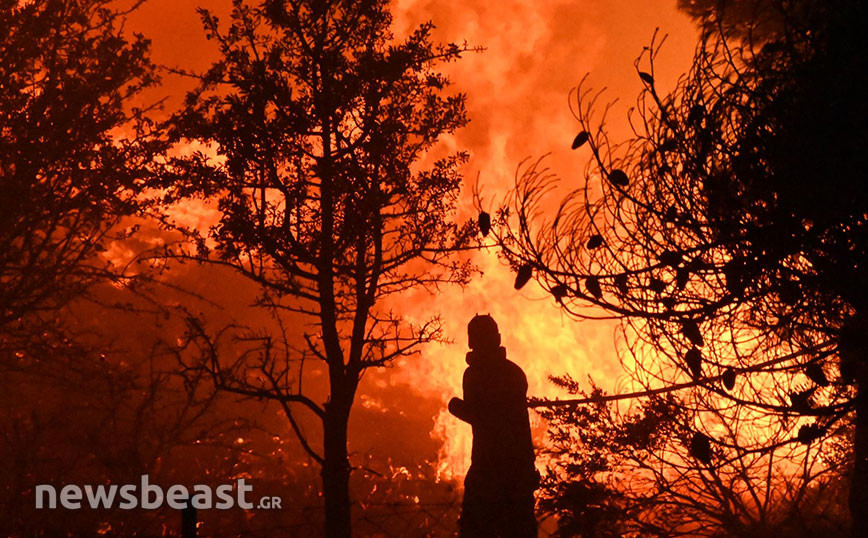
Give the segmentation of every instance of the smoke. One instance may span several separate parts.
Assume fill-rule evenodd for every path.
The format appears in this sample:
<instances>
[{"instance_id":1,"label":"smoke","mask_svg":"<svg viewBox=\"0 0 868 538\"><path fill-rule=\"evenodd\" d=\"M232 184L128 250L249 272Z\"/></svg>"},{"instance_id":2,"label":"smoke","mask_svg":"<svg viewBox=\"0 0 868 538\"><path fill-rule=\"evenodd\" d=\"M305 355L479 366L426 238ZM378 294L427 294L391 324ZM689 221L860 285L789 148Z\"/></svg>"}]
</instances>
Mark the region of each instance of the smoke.
<instances>
[{"instance_id":1,"label":"smoke","mask_svg":"<svg viewBox=\"0 0 868 538\"><path fill-rule=\"evenodd\" d=\"M494 207L512 185L519 161L548 154L547 163L569 189L580 187L587 155L568 149L576 127L567 102L569 92L587 72L594 88L609 87L605 100L623 99L629 104L642 87L632 64L659 26L670 36L655 75L661 88L670 87L689 64L697 32L671 1L637 2L525 2L517 0L503 2L406 0L397 2L394 11L397 36L426 20L434 20L440 41L466 42L487 49L448 66L448 72L458 91L467 92L470 124L449 143L472 152L466 176L472 180L478 175L485 208ZM479 253L475 259L483 274L464 289L442 289L435 297L419 293L400 298L402 310L418 321L432 312L442 312L445 334L454 342L429 346L420 357L409 358L400 364L396 379L414 386L418 392L436 396L441 403L431 436L442 441L438 468L441 479L461 478L469 465L471 428L448 414L444 406L450 397L460 395L466 345L466 324L475 313L489 313L498 321L509 358L523 368L529 380L529 396L560 397L548 376L569 373L578 380L591 375L600 386L614 391L623 375L615 350L613 322L574 322L563 315L551 295L532 283L518 292L513 289L514 276L492 250ZM626 106L615 108L609 125L614 138L627 135ZM531 412L536 447L545 443L543 422ZM473 217L469 189L466 189L463 218Z\"/></svg>"},{"instance_id":2,"label":"smoke","mask_svg":"<svg viewBox=\"0 0 868 538\"><path fill-rule=\"evenodd\" d=\"M655 77L661 88L672 86L691 58L697 32L687 17L677 11L674 0L637 1L617 0L534 2L515 0L494 3L477 0L400 0L393 5L395 36L405 35L421 22L432 19L437 26L435 38L485 47L485 51L445 66L456 91L468 93L469 126L445 140L439 151L469 150L472 158L465 172L469 183L478 176L484 204L495 205L511 185L520 160L550 153L548 163L570 189L581 185L586 155L568 150L576 128L567 103L569 92L587 72L594 88L609 87L606 99L630 102L642 86L632 65L658 26L670 36ZM416 322L441 312L444 332L453 342L431 345L419 355L400 360L394 369L366 373L352 421L351 448L357 460L377 451L401 466L430 460L443 478L461 477L469 464L470 428L445 412L445 402L460 392L466 346L466 322L476 313L491 313L498 322L509 357L526 371L531 396L559 396L547 377L568 372L579 380L590 374L602 387L613 388L622 374L615 351L613 324L598 322L577 323L563 316L552 297L532 283L518 293L512 288L513 276L492 250L474 256L483 274L464 289L443 289L435 296L420 291L402 297L394 307ZM204 39L194 2L150 0L130 16L129 31L140 31L152 39L153 59L163 66L202 71L215 57L214 44ZM180 104L183 93L195 82L167 72L163 86L145 98L156 100L167 96L166 111ZM207 221L214 206L188 206L177 217L189 223ZM614 137L627 134L626 105L615 109L610 122ZM226 21L231 2L210 2L206 6ZM465 193L459 218L469 219L473 214L469 187ZM538 445L542 443L544 426L532 415Z\"/></svg>"}]
</instances>

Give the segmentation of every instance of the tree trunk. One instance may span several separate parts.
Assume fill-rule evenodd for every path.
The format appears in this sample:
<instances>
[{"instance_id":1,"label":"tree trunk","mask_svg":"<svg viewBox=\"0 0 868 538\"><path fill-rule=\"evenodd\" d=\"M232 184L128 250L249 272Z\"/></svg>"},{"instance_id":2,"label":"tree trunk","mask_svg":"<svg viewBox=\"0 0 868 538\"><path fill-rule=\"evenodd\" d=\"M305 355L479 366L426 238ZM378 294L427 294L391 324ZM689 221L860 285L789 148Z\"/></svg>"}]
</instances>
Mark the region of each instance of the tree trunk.
<instances>
[{"instance_id":1,"label":"tree trunk","mask_svg":"<svg viewBox=\"0 0 868 538\"><path fill-rule=\"evenodd\" d=\"M321 473L323 484L323 491L325 506L325 538L351 538L351 527L349 485L350 468L347 453L347 430L349 414L349 406L338 405L333 401L326 405L326 413L324 421L324 461Z\"/></svg>"},{"instance_id":2,"label":"tree trunk","mask_svg":"<svg viewBox=\"0 0 868 538\"><path fill-rule=\"evenodd\" d=\"M866 364L859 364L858 393L856 400L856 408L855 429L853 450L854 458L854 466L849 497L850 510L852 521L852 538L868 538L868 372L866 372Z\"/></svg>"}]
</instances>

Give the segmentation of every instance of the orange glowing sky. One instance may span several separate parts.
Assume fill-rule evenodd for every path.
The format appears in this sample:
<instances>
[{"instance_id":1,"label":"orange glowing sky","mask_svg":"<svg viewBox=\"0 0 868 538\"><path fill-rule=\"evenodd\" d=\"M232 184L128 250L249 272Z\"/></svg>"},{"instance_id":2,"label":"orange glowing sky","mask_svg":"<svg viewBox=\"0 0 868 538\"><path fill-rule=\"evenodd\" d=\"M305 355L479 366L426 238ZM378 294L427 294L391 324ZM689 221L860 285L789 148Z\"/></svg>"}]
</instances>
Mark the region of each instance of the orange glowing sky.
<instances>
[{"instance_id":1,"label":"orange glowing sky","mask_svg":"<svg viewBox=\"0 0 868 538\"><path fill-rule=\"evenodd\" d=\"M609 119L610 131L616 139L627 134L626 113L642 86L632 64L658 27L668 38L656 66L657 87L666 92L689 66L697 36L693 23L675 9L676 0L583 0L561 1L401 0L393 7L395 33L400 36L425 20L434 20L437 40L463 42L487 48L447 67L455 89L467 93L470 125L444 142L449 146L470 151L471 157L465 176L470 182L479 175L486 204L493 204L512 184L516 168L522 159L551 153L547 164L570 185L579 187L587 154L568 149L577 127L568 107L568 92L589 72L588 84L596 89L608 88L605 100L620 100ZM406 359L386 376L363 381L361 398L372 398L378 383L409 383L422 393L443 400L444 409L436 419L434 434L445 439L440 461L446 474L462 474L469 463L470 428L445 413L445 401L460 392L466 347L465 324L476 313L491 313L500 325L509 357L527 372L531 396L557 396L546 376L568 372L581 381L589 374L607 391L623 390L623 375L615 353L613 324L601 322L576 323L562 315L553 299L532 283L518 293L512 289L513 275L497 260L494 250L477 255L477 263L484 272L465 289L444 289L437 297L419 293L403 299L399 308L411 318L423 318L433 311L443 313L446 333L455 343L428 347L421 356ZM214 57L213 44L204 40L195 7L203 5L228 18L228 0L149 0L131 16L129 27L152 38L153 59L160 64L202 71ZM189 81L166 75L163 95L174 94L166 109L178 104L178 89L190 87ZM464 218L471 216L469 187L464 194Z\"/></svg>"}]
</instances>

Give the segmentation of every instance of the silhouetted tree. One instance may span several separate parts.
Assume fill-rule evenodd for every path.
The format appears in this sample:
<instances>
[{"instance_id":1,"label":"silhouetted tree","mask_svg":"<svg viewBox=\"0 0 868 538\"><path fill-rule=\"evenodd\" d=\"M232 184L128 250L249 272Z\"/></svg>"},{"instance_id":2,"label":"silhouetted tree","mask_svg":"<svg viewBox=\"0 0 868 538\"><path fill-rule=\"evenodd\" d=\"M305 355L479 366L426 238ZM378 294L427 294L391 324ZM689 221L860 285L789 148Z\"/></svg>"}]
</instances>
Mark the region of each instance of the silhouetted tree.
<instances>
[{"instance_id":1,"label":"silhouetted tree","mask_svg":"<svg viewBox=\"0 0 868 538\"><path fill-rule=\"evenodd\" d=\"M800 30L809 29L811 19L819 12L833 5L813 0L677 0L678 8L690 16L704 32L719 33L728 38L737 40L751 46L761 46L768 40L794 30L798 26L804 24Z\"/></svg>"},{"instance_id":2,"label":"silhouetted tree","mask_svg":"<svg viewBox=\"0 0 868 538\"><path fill-rule=\"evenodd\" d=\"M54 313L101 278L118 278L119 268L100 255L108 242L127 233L116 228L121 219L142 211L141 194L152 158L160 150L140 109L132 108L131 102L142 89L157 82L153 67L148 58L148 42L140 34L127 39L120 29L123 14L110 8L105 0L54 0L39 2L0 0L0 141L0 354L19 354L35 340L42 341L59 329L53 319Z\"/></svg>"},{"instance_id":3,"label":"silhouetted tree","mask_svg":"<svg viewBox=\"0 0 868 538\"><path fill-rule=\"evenodd\" d=\"M720 536L741 537L770 536L837 537L847 530L846 483L839 466L847 464L848 456L838 448L848 445L846 426L819 451L810 446L790 443L790 427L767 416L752 416L747 412L737 421L728 420L712 407L699 413L693 412L672 393L653 395L626 408L604 399L607 395L595 387L588 395L571 377L556 378L557 384L590 401L585 404L560 405L539 411L550 423L549 470L541 496L541 508L557 512L560 536ZM714 447L694 436L695 423L717 424ZM752 451L740 449L743 439L750 435L763 437L766 449Z\"/></svg>"},{"instance_id":4,"label":"silhouetted tree","mask_svg":"<svg viewBox=\"0 0 868 538\"><path fill-rule=\"evenodd\" d=\"M868 528L864 506L868 505L868 376L864 338L868 300L868 190L864 189L866 122L866 57L857 50L867 19L862 5L845 0L783 11L786 24L760 46L750 41L734 41L715 24L704 33L692 67L669 96L658 94L654 78L655 45L636 65L644 85L633 121L635 137L618 146L610 142L595 113L595 96L580 86L574 112L582 128L572 147L587 147L592 156L584 186L566 197L550 220L544 220L544 196L553 186L551 177L537 165L524 168L509 206L517 213L514 225L496 230L505 255L523 278L532 271L568 312L578 317L613 316L622 319L625 346L636 365L635 375L649 386L683 390L681 406L696 413L712 409L724 423L736 423L745 411L775 416L791 430L790 442L824 446L826 437L842 423L855 423L850 501L854 536L864 536ZM723 444L709 423L699 420L691 441L713 447ZM754 435L738 438L741 450L768 450L767 440Z\"/></svg>"},{"instance_id":5,"label":"silhouetted tree","mask_svg":"<svg viewBox=\"0 0 868 538\"><path fill-rule=\"evenodd\" d=\"M145 474L161 485L176 483L188 485L210 480L228 481L246 461L235 441L239 436L250 437L250 427L214 404L217 398L204 371L197 379L178 376L173 356L159 346L133 350L112 350L97 356L89 348L71 344L55 346L54 354L32 355L0 366L0 395L2 412L0 424L0 478L0 509L4 514L0 529L4 536L32 536L45 535L92 536L109 527L117 537L160 533L167 525L176 526L177 512L165 506L159 512L118 510L116 498L112 510L36 510L35 485L50 484L60 489L64 484L137 484ZM207 461L209 474L204 473L202 461ZM134 313L126 319L140 319Z\"/></svg>"},{"instance_id":6,"label":"silhouetted tree","mask_svg":"<svg viewBox=\"0 0 868 538\"><path fill-rule=\"evenodd\" d=\"M347 425L359 381L365 369L384 366L440 335L437 318L413 325L392 312L384 300L414 288L433 289L444 283L466 283L472 268L450 256L468 243L475 228L450 221L460 185L464 153L445 157L424 168L419 163L438 138L466 124L464 95L443 96L448 80L434 69L436 63L458 59L466 46L432 44L430 22L399 41L390 34L391 17L385 0L298 2L269 1L256 8L236 0L228 29L222 32L214 15L202 10L206 34L218 44L221 58L202 78L202 85L188 96L185 109L171 124L177 140L198 142L210 149L176 162L177 172L169 186L172 198L199 197L218 201L219 223L205 233L187 230L197 248L175 255L231 267L260 285L259 305L273 312L280 323L304 324L304 344L295 346L295 335L254 334L243 337L250 348L231 361L212 348L207 365L220 389L279 401L308 455L322 465L326 536L350 536L349 464L347 454ZM323 406L315 401L317 388L302 389L306 360L321 360L327 371L327 401ZM307 439L296 415L302 408L322 423L322 448ZM192 323L191 338L204 337L205 330Z\"/></svg>"}]
</instances>

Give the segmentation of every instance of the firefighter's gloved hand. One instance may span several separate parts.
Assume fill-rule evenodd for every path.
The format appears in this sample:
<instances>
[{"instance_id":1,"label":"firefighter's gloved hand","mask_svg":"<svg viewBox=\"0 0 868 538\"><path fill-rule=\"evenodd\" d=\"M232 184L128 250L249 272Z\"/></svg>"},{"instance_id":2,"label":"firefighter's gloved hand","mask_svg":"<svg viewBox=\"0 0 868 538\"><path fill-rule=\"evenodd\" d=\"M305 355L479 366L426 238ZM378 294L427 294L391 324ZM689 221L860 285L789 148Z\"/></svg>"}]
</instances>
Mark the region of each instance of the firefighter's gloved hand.
<instances>
[{"instance_id":1,"label":"firefighter's gloved hand","mask_svg":"<svg viewBox=\"0 0 868 538\"><path fill-rule=\"evenodd\" d=\"M450 413L461 420L466 422L470 422L470 418L466 403L465 401L457 397L453 397L448 404L448 409Z\"/></svg>"}]
</instances>

